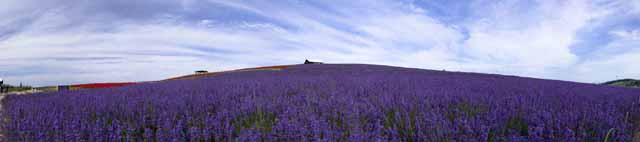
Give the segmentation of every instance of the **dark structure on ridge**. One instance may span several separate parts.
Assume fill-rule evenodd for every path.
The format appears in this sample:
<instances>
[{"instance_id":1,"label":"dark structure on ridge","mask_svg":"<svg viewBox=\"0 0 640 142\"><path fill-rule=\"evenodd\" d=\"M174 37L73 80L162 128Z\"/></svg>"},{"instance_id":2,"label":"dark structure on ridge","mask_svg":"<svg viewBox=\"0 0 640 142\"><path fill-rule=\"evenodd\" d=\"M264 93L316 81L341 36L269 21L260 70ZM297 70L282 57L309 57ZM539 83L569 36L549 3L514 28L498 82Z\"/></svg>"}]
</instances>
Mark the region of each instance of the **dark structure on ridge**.
<instances>
[{"instance_id":1,"label":"dark structure on ridge","mask_svg":"<svg viewBox=\"0 0 640 142\"><path fill-rule=\"evenodd\" d=\"M205 70L199 70L194 72L196 73L194 74L205 74L209 72Z\"/></svg>"},{"instance_id":2,"label":"dark structure on ridge","mask_svg":"<svg viewBox=\"0 0 640 142\"><path fill-rule=\"evenodd\" d=\"M323 64L323 62L322 61L318 61L305 59L304 65L305 64Z\"/></svg>"}]
</instances>

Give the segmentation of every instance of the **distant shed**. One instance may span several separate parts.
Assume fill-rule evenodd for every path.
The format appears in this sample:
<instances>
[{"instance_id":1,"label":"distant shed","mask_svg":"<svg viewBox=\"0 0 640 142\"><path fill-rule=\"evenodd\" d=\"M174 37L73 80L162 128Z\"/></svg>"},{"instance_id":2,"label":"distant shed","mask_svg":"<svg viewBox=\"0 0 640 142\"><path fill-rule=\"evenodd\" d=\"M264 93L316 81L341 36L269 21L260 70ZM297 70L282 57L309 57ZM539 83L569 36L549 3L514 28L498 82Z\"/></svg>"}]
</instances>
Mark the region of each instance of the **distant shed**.
<instances>
[{"instance_id":1,"label":"distant shed","mask_svg":"<svg viewBox=\"0 0 640 142\"><path fill-rule=\"evenodd\" d=\"M319 60L312 60L306 59L304 63L305 64L323 64L323 62Z\"/></svg>"},{"instance_id":2,"label":"distant shed","mask_svg":"<svg viewBox=\"0 0 640 142\"><path fill-rule=\"evenodd\" d=\"M205 74L209 72L205 70L199 70L194 72L196 73L194 74Z\"/></svg>"}]
</instances>

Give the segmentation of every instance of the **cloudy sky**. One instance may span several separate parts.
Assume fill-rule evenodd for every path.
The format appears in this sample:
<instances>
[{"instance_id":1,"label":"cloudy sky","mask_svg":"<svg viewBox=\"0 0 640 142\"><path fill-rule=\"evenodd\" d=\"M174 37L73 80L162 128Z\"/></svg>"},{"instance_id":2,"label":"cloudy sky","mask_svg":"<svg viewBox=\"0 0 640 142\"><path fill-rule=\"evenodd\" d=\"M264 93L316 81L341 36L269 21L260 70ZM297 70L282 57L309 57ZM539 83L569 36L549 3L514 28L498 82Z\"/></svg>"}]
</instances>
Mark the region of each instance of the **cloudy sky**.
<instances>
[{"instance_id":1,"label":"cloudy sky","mask_svg":"<svg viewBox=\"0 0 640 142\"><path fill-rule=\"evenodd\" d=\"M540 0L536 1L494 0L459 1L443 0L388 1L376 0L272 0L92 0L1 0L0 5L0 77L13 84L21 82L33 85L47 85L98 82L159 80L174 76L188 74L195 70L205 70L216 71L258 66L301 63L305 58L318 59L331 63L366 63L430 69L503 74L593 83L622 78L640 78L640 0L592 0L588 1L572 0Z\"/></svg>"}]
</instances>

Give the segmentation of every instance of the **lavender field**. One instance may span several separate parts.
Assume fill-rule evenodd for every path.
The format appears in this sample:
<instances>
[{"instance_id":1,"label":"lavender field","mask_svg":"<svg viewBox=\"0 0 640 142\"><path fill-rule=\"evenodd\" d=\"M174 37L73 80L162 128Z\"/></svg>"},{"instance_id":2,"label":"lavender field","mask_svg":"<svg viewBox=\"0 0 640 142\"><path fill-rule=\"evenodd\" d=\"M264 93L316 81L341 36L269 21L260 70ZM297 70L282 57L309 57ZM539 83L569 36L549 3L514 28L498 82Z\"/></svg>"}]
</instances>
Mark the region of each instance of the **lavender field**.
<instances>
[{"instance_id":1,"label":"lavender field","mask_svg":"<svg viewBox=\"0 0 640 142\"><path fill-rule=\"evenodd\" d=\"M199 78L143 83L117 88L46 93L18 96L7 96L2 102L2 133L10 141L221 141L439 141L598 141L631 141L640 133L640 89L633 89L578 83L486 74L449 72L370 65L349 65L320 64L316 65L296 65L280 70L263 70L230 72Z\"/></svg>"}]
</instances>

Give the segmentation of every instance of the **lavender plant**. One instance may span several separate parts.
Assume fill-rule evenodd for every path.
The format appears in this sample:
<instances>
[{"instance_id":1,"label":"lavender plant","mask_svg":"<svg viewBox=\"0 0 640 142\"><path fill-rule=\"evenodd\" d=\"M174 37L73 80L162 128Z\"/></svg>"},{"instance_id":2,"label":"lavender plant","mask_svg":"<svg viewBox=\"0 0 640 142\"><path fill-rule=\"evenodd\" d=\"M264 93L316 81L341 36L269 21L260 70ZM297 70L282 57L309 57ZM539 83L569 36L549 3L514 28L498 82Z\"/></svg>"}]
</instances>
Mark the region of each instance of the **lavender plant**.
<instances>
[{"instance_id":1,"label":"lavender plant","mask_svg":"<svg viewBox=\"0 0 640 142\"><path fill-rule=\"evenodd\" d=\"M319 64L292 66L281 71L268 70L231 72L200 78L144 83L117 88L44 93L19 96L8 96L2 101L1 128L8 141L240 141L490 141L631 141L635 133L640 131L640 90L569 82L485 74L450 72L368 65L348 65Z\"/></svg>"}]
</instances>

